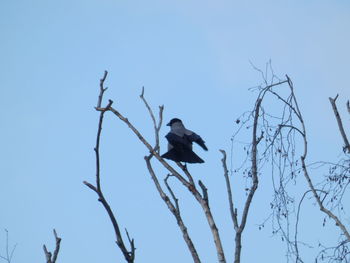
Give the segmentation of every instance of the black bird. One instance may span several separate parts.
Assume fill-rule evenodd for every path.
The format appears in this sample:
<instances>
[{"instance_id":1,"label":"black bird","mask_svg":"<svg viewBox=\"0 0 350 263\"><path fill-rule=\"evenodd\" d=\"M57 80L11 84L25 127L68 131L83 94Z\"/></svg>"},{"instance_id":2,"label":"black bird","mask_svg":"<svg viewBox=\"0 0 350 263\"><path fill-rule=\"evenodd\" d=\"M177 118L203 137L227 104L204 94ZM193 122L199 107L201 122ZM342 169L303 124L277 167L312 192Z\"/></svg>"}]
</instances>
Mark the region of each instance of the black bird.
<instances>
[{"instance_id":1,"label":"black bird","mask_svg":"<svg viewBox=\"0 0 350 263\"><path fill-rule=\"evenodd\" d=\"M181 120L177 118L173 118L166 126L170 126L170 132L165 136L168 141L168 152L164 153L161 157L172 160L176 162L195 163L205 163L197 154L192 151L192 143L195 142L199 145L205 150L207 151L208 149L205 144L205 143L201 137L192 131L185 128Z\"/></svg>"}]
</instances>

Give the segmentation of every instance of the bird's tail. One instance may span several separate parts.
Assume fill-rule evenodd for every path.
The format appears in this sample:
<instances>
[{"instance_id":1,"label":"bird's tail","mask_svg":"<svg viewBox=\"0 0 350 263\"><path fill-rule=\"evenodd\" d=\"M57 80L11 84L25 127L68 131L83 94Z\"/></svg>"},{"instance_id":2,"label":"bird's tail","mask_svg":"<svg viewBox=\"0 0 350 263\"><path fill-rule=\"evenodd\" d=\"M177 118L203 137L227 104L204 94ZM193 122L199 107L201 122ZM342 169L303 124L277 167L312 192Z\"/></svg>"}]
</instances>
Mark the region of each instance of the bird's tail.
<instances>
[{"instance_id":1,"label":"bird's tail","mask_svg":"<svg viewBox=\"0 0 350 263\"><path fill-rule=\"evenodd\" d=\"M189 149L179 152L174 148L170 150L162 155L161 157L172 160L176 162L197 163L204 163L204 161L196 154L191 150Z\"/></svg>"}]
</instances>

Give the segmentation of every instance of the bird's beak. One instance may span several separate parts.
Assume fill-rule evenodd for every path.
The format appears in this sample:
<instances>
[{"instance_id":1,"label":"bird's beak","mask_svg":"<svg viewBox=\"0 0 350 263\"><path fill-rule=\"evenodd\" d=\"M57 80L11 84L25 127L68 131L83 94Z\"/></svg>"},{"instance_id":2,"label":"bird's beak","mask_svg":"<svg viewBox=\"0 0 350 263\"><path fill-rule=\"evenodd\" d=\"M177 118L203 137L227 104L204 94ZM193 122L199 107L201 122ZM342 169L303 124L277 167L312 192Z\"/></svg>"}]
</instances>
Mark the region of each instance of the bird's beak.
<instances>
[{"instance_id":1,"label":"bird's beak","mask_svg":"<svg viewBox=\"0 0 350 263\"><path fill-rule=\"evenodd\" d=\"M167 125L166 123L166 126L171 126L170 121Z\"/></svg>"}]
</instances>

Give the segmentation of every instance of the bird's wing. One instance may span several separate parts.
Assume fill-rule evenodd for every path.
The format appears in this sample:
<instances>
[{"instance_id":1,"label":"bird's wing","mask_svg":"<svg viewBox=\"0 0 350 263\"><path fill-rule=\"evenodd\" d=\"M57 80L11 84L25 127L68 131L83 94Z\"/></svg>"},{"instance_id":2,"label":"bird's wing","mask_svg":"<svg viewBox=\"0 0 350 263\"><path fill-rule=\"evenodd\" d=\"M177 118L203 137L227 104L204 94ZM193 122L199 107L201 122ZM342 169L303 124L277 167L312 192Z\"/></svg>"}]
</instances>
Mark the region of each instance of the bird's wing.
<instances>
[{"instance_id":1,"label":"bird's wing","mask_svg":"<svg viewBox=\"0 0 350 263\"><path fill-rule=\"evenodd\" d=\"M186 133L186 136L190 142L195 142L199 145L206 151L208 151L208 149L205 144L204 140L197 134L191 131L192 133L188 135Z\"/></svg>"},{"instance_id":2,"label":"bird's wing","mask_svg":"<svg viewBox=\"0 0 350 263\"><path fill-rule=\"evenodd\" d=\"M169 143L175 148L180 151L184 149L191 149L191 142L190 142L185 138L179 136L175 134L170 132L165 136Z\"/></svg>"}]
</instances>

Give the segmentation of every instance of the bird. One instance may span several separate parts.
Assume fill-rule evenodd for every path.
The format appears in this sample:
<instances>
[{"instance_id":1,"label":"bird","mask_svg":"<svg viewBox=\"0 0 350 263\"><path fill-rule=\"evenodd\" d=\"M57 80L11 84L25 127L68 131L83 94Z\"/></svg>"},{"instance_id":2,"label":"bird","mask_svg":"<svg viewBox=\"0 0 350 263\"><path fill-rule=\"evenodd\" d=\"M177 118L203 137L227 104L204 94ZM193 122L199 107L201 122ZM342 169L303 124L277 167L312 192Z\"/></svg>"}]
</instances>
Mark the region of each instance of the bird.
<instances>
[{"instance_id":1,"label":"bird","mask_svg":"<svg viewBox=\"0 0 350 263\"><path fill-rule=\"evenodd\" d=\"M195 163L205 163L197 154L193 152L192 147L192 143L194 142L201 146L205 151L209 151L203 139L199 135L192 131L185 128L185 127L181 120L177 118L173 118L166 126L170 126L170 132L165 136L168 142L168 151L160 156L162 157L176 162Z\"/></svg>"}]
</instances>

